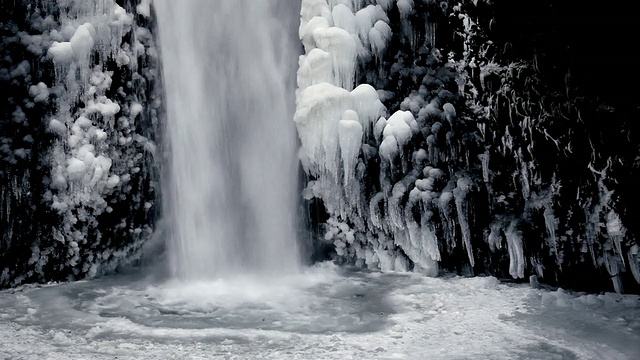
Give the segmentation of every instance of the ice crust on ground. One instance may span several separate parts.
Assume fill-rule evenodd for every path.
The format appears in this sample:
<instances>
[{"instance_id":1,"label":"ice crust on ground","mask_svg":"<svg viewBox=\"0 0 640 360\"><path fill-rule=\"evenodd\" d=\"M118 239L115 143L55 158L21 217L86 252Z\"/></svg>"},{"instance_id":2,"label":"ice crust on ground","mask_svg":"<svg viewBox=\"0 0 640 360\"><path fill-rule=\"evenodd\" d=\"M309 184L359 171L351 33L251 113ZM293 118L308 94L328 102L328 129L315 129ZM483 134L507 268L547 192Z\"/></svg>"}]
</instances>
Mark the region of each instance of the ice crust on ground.
<instances>
[{"instance_id":1,"label":"ice crust on ground","mask_svg":"<svg viewBox=\"0 0 640 360\"><path fill-rule=\"evenodd\" d=\"M535 289L525 285L506 285L492 277L462 278L429 278L414 274L350 273L324 263L301 274L277 279L239 277L220 281L181 283L126 277L105 278L93 281L35 287L29 286L0 292L0 357L28 359L103 359L124 358L147 359L185 358L196 359L445 359L493 358L611 360L635 359L640 352L640 302L638 296L608 293L599 295L573 293L562 290Z\"/></svg>"}]
</instances>

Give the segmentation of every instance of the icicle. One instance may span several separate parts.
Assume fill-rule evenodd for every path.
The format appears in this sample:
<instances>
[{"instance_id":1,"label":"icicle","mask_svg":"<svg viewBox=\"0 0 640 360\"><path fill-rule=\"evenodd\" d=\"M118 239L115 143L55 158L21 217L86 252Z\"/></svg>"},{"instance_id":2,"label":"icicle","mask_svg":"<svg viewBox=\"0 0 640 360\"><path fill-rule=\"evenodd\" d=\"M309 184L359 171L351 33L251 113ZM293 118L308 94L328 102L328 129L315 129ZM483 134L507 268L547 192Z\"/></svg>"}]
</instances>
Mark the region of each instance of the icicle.
<instances>
[{"instance_id":1,"label":"icicle","mask_svg":"<svg viewBox=\"0 0 640 360\"><path fill-rule=\"evenodd\" d=\"M400 204L406 192L406 186L401 182L399 182L394 185L391 195L389 199L389 208L388 213L391 226L400 229L405 227L404 218L404 212Z\"/></svg>"},{"instance_id":2,"label":"icicle","mask_svg":"<svg viewBox=\"0 0 640 360\"><path fill-rule=\"evenodd\" d=\"M620 271L618 263L619 258L615 257L605 251L604 258L605 265L610 275L612 283L613 283L614 289L618 294L623 292L622 282L619 273Z\"/></svg>"},{"instance_id":3,"label":"icicle","mask_svg":"<svg viewBox=\"0 0 640 360\"><path fill-rule=\"evenodd\" d=\"M529 175L528 162L523 160L522 150L519 147L517 154L517 159L520 166L520 177L522 188L523 199L526 201L530 196L531 191L530 188L530 182Z\"/></svg>"},{"instance_id":4,"label":"icicle","mask_svg":"<svg viewBox=\"0 0 640 360\"><path fill-rule=\"evenodd\" d=\"M483 182L484 180L485 184L489 184L490 182L490 169L489 171L490 155L488 148L483 154L479 155L481 160L482 166Z\"/></svg>"},{"instance_id":5,"label":"icicle","mask_svg":"<svg viewBox=\"0 0 640 360\"><path fill-rule=\"evenodd\" d=\"M518 220L513 220L509 225L505 233L506 237L510 262L509 271L510 275L514 278L524 278L524 270L525 264L523 250L523 244L522 235L518 227Z\"/></svg>"},{"instance_id":6,"label":"icicle","mask_svg":"<svg viewBox=\"0 0 640 360\"><path fill-rule=\"evenodd\" d=\"M399 11L401 19L403 31L405 36L410 40L413 51L416 49L416 42L414 38L414 32L410 21L409 16L414 10L414 0L397 0L397 7Z\"/></svg>"},{"instance_id":7,"label":"icicle","mask_svg":"<svg viewBox=\"0 0 640 360\"><path fill-rule=\"evenodd\" d=\"M415 265L419 267L419 271L429 276L436 276L438 273L439 252L432 255L426 250L433 249L434 243L437 251L437 242L434 235L431 232L425 233L422 226L420 226L409 216L407 219L407 229L410 241L410 246L406 245L402 247L407 256Z\"/></svg>"},{"instance_id":8,"label":"icicle","mask_svg":"<svg viewBox=\"0 0 640 360\"><path fill-rule=\"evenodd\" d=\"M405 111L397 111L389 118L383 132L383 137L393 136L396 140L400 149L407 145L412 136L412 132L411 127L407 124L415 121L411 112Z\"/></svg>"},{"instance_id":9,"label":"icicle","mask_svg":"<svg viewBox=\"0 0 640 360\"><path fill-rule=\"evenodd\" d=\"M354 181L355 165L361 146L363 133L362 125L358 122L356 114L356 119L344 119L339 121L338 128L338 137L344 172L344 184L345 188L349 189ZM351 199L354 198L347 192L347 197Z\"/></svg>"},{"instance_id":10,"label":"icicle","mask_svg":"<svg viewBox=\"0 0 640 360\"><path fill-rule=\"evenodd\" d=\"M380 100L377 91L371 86L367 84L361 84L354 89L351 93L354 103L354 109L357 113L366 138L370 132L371 127L380 119L380 117L385 115L386 109Z\"/></svg>"},{"instance_id":11,"label":"icicle","mask_svg":"<svg viewBox=\"0 0 640 360\"><path fill-rule=\"evenodd\" d=\"M437 24L433 22L429 21L427 21L425 25L426 29L426 36L425 36L429 43L429 47L435 48L436 44L436 34Z\"/></svg>"},{"instance_id":12,"label":"icicle","mask_svg":"<svg viewBox=\"0 0 640 360\"><path fill-rule=\"evenodd\" d=\"M487 240L489 244L491 251L496 251L497 249L501 249L502 245L501 246L502 240L502 227L503 227L502 223L498 221L493 221L490 226L490 233Z\"/></svg>"},{"instance_id":13,"label":"icicle","mask_svg":"<svg viewBox=\"0 0 640 360\"><path fill-rule=\"evenodd\" d=\"M475 261L474 260L473 250L471 242L471 233L468 221L469 212L468 211L468 194L471 190L473 185L472 181L467 178L463 177L458 179L456 188L453 190L458 218L458 219L462 233L463 240L471 266L474 266Z\"/></svg>"},{"instance_id":14,"label":"icicle","mask_svg":"<svg viewBox=\"0 0 640 360\"><path fill-rule=\"evenodd\" d=\"M376 141L376 142L380 142L382 140L382 136L384 129L387 125L387 121L385 117L380 117L375 124L374 131L374 137Z\"/></svg>"},{"instance_id":15,"label":"icicle","mask_svg":"<svg viewBox=\"0 0 640 360\"><path fill-rule=\"evenodd\" d=\"M613 241L615 245L616 251L620 256L623 266L625 266L625 262L622 250L622 241L626 233L626 229L625 229L619 216L615 211L611 210L607 215L607 223L606 221L607 234Z\"/></svg>"},{"instance_id":16,"label":"icicle","mask_svg":"<svg viewBox=\"0 0 640 360\"><path fill-rule=\"evenodd\" d=\"M335 27L331 27L323 29L320 28L313 31L313 39L317 47L331 54L333 64L334 84L348 90L353 89L354 78L355 74L355 64L357 47L355 42L350 33L343 29Z\"/></svg>"},{"instance_id":17,"label":"icicle","mask_svg":"<svg viewBox=\"0 0 640 360\"><path fill-rule=\"evenodd\" d=\"M384 199L384 193L380 192L373 196L370 202L369 207L369 213L371 221L373 226L377 227L379 229L383 229L383 216L380 210L380 204Z\"/></svg>"},{"instance_id":18,"label":"icicle","mask_svg":"<svg viewBox=\"0 0 640 360\"><path fill-rule=\"evenodd\" d=\"M555 216L552 206L551 199L549 199L545 204L543 214L544 219L548 237L548 244L553 251L557 256L558 250L557 238L556 234L558 225L558 221Z\"/></svg>"},{"instance_id":19,"label":"icicle","mask_svg":"<svg viewBox=\"0 0 640 360\"><path fill-rule=\"evenodd\" d=\"M310 172L316 176L322 173L327 172L337 175L338 132L338 123L344 111L352 107L352 101L350 93L345 89L326 83L322 83L307 87L298 94L298 105L294 118L302 144L302 148L310 165Z\"/></svg>"},{"instance_id":20,"label":"icicle","mask_svg":"<svg viewBox=\"0 0 640 360\"><path fill-rule=\"evenodd\" d=\"M325 18L327 21L333 18L331 16L331 11L329 5L327 4L327 0L302 0L301 5L301 23L300 27L301 29L306 26L309 21L316 16Z\"/></svg>"},{"instance_id":21,"label":"icicle","mask_svg":"<svg viewBox=\"0 0 640 360\"><path fill-rule=\"evenodd\" d=\"M334 26L341 28L345 30L351 34L355 34L357 26L355 16L351 10L346 5L342 4L338 4L337 6L333 7L332 11L332 15Z\"/></svg>"},{"instance_id":22,"label":"icicle","mask_svg":"<svg viewBox=\"0 0 640 360\"><path fill-rule=\"evenodd\" d=\"M424 247L424 250L430 259L437 262L441 260L441 256L438 247L438 241L433 224L429 216L423 216L421 220L421 227L422 243Z\"/></svg>"},{"instance_id":23,"label":"icicle","mask_svg":"<svg viewBox=\"0 0 640 360\"><path fill-rule=\"evenodd\" d=\"M391 39L392 31L388 24L382 20L378 20L375 24L369 31L368 37L372 52L373 52L378 60L382 58L390 40Z\"/></svg>"},{"instance_id":24,"label":"icicle","mask_svg":"<svg viewBox=\"0 0 640 360\"><path fill-rule=\"evenodd\" d=\"M332 56L327 52L320 49L314 48L306 55L300 56L299 67L297 74L297 84L299 89L304 89L312 85L331 82L333 78Z\"/></svg>"},{"instance_id":25,"label":"icicle","mask_svg":"<svg viewBox=\"0 0 640 360\"><path fill-rule=\"evenodd\" d=\"M640 283L640 263L639 248L638 244L633 244L635 245L631 246L628 252L628 256L629 266L631 270L633 276L636 282Z\"/></svg>"},{"instance_id":26,"label":"icicle","mask_svg":"<svg viewBox=\"0 0 640 360\"><path fill-rule=\"evenodd\" d=\"M309 53L312 49L316 47L315 40L313 36L315 31L318 30L326 29L330 27L330 23L328 19L322 16L315 16L304 22L300 24L299 35L306 52Z\"/></svg>"},{"instance_id":27,"label":"icicle","mask_svg":"<svg viewBox=\"0 0 640 360\"><path fill-rule=\"evenodd\" d=\"M368 47L370 45L369 32L373 28L375 23L380 20L388 24L389 20L383 8L379 5L368 5L368 6L360 10L355 13L355 18L357 26L358 35L362 42L364 46Z\"/></svg>"}]
</instances>

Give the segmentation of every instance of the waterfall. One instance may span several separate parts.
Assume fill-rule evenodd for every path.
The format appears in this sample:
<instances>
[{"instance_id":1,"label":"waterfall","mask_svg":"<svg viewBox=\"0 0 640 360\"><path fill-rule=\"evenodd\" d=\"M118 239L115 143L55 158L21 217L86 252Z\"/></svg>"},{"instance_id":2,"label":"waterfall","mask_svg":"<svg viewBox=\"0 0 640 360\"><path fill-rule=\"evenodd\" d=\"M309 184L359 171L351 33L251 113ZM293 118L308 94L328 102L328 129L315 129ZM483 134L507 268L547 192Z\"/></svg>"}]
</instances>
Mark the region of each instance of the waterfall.
<instances>
[{"instance_id":1,"label":"waterfall","mask_svg":"<svg viewBox=\"0 0 640 360\"><path fill-rule=\"evenodd\" d=\"M296 135L293 121L294 93L292 78L298 51L292 39L296 34L293 22L298 16L293 1L271 0L155 0L154 4L157 17L167 108L165 144L169 154L169 166L165 182L165 214L171 229L168 244L170 267L174 276L183 279L208 279L234 273L279 273L295 271L299 264L295 230L295 217L297 184Z\"/></svg>"}]
</instances>

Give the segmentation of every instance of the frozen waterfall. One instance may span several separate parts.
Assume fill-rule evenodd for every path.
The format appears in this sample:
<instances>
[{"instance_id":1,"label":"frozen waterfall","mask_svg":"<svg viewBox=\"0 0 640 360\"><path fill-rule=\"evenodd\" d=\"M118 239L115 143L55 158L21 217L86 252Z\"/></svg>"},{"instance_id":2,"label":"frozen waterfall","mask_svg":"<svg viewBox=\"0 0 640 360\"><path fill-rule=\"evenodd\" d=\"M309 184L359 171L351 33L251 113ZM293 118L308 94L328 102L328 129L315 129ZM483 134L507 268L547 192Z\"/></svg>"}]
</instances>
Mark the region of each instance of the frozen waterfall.
<instances>
[{"instance_id":1,"label":"frozen waterfall","mask_svg":"<svg viewBox=\"0 0 640 360\"><path fill-rule=\"evenodd\" d=\"M293 40L297 30L290 25L299 17L294 1L270 0L191 0L187 1L155 0L154 4L157 16L167 107L165 143L170 156L165 189L166 213L171 229L168 247L171 271L177 278L192 279L212 278L232 273L279 273L295 271L299 265L294 225L297 187L296 137L293 120L294 92L292 78L298 53Z\"/></svg>"}]
</instances>

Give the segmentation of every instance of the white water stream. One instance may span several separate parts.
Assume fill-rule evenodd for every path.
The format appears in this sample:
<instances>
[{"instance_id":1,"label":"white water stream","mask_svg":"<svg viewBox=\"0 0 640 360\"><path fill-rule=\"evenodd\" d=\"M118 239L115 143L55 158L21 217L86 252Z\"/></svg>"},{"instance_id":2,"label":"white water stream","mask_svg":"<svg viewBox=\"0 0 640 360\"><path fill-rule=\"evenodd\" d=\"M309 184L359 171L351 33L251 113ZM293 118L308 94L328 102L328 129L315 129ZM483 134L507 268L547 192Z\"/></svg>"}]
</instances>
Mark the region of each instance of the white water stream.
<instances>
[{"instance_id":1,"label":"white water stream","mask_svg":"<svg viewBox=\"0 0 640 360\"><path fill-rule=\"evenodd\" d=\"M294 2L279 0L155 0L154 4L157 16L167 108L166 144L171 155L168 175L166 216L169 220L171 231L168 249L173 276L186 280L208 279L240 273L288 273L298 271L298 258L294 226L295 198L297 190L296 139L292 115L294 103L294 84L290 80L296 69L295 62L299 51L292 40L297 34L291 20L299 16Z\"/></svg>"}]
</instances>

